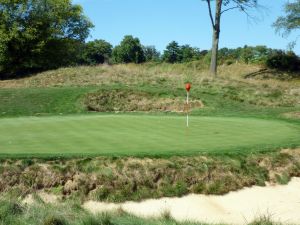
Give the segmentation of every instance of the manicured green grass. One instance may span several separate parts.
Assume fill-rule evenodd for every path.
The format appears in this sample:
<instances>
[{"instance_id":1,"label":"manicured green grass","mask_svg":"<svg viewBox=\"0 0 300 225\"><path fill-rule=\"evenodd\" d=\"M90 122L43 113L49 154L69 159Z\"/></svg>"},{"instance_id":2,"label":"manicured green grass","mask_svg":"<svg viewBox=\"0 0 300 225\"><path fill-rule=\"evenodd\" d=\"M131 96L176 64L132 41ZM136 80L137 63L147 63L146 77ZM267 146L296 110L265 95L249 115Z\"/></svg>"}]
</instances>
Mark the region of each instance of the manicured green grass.
<instances>
[{"instance_id":1,"label":"manicured green grass","mask_svg":"<svg viewBox=\"0 0 300 225\"><path fill-rule=\"evenodd\" d=\"M81 103L81 100L85 93L94 89L90 87L77 87L75 88L65 87L62 88L26 88L0 89L0 117L30 116L40 115L67 114L81 113L85 111L85 109Z\"/></svg>"},{"instance_id":2,"label":"manicured green grass","mask_svg":"<svg viewBox=\"0 0 300 225\"><path fill-rule=\"evenodd\" d=\"M84 155L123 155L142 156L147 155L152 156L185 155L201 153L226 153L260 151L300 144L300 129L297 125L277 120L266 120L250 118L208 117L190 117L190 128L185 128L185 117L181 116L111 115L80 115L75 116L32 117L8 118L0 120L0 154L4 155L25 156L40 155L44 156L61 155L65 156Z\"/></svg>"}]
</instances>

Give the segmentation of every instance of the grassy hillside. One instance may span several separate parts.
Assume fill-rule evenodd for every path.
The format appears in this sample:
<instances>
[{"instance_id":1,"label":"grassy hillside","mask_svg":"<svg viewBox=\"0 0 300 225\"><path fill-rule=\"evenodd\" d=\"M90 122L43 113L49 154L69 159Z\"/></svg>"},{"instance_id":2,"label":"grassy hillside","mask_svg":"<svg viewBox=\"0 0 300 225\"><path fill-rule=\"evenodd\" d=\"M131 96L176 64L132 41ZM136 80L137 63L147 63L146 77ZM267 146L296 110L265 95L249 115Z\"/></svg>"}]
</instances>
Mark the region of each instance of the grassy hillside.
<instances>
[{"instance_id":1,"label":"grassy hillside","mask_svg":"<svg viewBox=\"0 0 300 225\"><path fill-rule=\"evenodd\" d=\"M299 111L300 97L300 80L281 81L274 79L244 79L245 75L260 69L256 66L235 64L220 67L220 75L216 80L207 75L207 69L196 63L171 65L167 64L122 65L67 68L46 72L30 77L17 80L0 81L0 117L54 114L70 114L87 112L89 107L88 93L98 93L99 97L103 96L102 92L113 90L122 91L129 91L137 96L143 94L152 97L154 102L159 98L163 103L171 99L184 103L185 93L183 86L186 81L192 82L191 100L200 100L206 106L200 110L195 109L193 113L199 115L235 115L244 116L271 115ZM128 103L128 99L123 98L123 105ZM115 96L107 96L111 99ZM121 108L119 111L126 111Z\"/></svg>"},{"instance_id":2,"label":"grassy hillside","mask_svg":"<svg viewBox=\"0 0 300 225\"><path fill-rule=\"evenodd\" d=\"M81 102L82 97L87 91L91 91L92 89L83 87L73 88L68 87L58 88L37 88L31 87L33 88L16 88L10 89L8 88L0 89L0 112L2 117L13 116L27 116L53 114L83 113L85 110Z\"/></svg>"}]
</instances>

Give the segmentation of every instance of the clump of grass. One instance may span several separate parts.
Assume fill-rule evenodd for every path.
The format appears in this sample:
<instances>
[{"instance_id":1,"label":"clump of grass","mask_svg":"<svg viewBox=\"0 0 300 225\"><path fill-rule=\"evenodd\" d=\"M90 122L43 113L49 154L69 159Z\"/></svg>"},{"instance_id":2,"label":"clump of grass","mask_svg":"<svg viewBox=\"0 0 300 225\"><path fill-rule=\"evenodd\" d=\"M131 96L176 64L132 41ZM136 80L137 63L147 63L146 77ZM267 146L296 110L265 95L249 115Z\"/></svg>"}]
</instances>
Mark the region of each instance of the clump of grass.
<instances>
[{"instance_id":1,"label":"clump of grass","mask_svg":"<svg viewBox=\"0 0 300 225\"><path fill-rule=\"evenodd\" d=\"M250 225L280 225L279 223L275 223L272 221L270 216L261 216L261 217L254 221L249 224Z\"/></svg>"},{"instance_id":2,"label":"clump of grass","mask_svg":"<svg viewBox=\"0 0 300 225\"><path fill-rule=\"evenodd\" d=\"M21 161L21 165L26 168L27 167L28 167L34 164L34 161L31 159L27 158L22 160Z\"/></svg>"},{"instance_id":3,"label":"clump of grass","mask_svg":"<svg viewBox=\"0 0 300 225\"><path fill-rule=\"evenodd\" d=\"M94 197L95 200L100 201L104 201L108 199L108 197L112 191L110 188L106 187L99 187L99 188L95 190Z\"/></svg>"},{"instance_id":4,"label":"clump of grass","mask_svg":"<svg viewBox=\"0 0 300 225\"><path fill-rule=\"evenodd\" d=\"M51 215L47 217L43 220L43 225L68 225L67 221L63 218L60 216L55 215Z\"/></svg>"},{"instance_id":5,"label":"clump of grass","mask_svg":"<svg viewBox=\"0 0 300 225\"><path fill-rule=\"evenodd\" d=\"M61 195L63 192L63 186L62 185L60 186L50 188L50 190L49 191L54 194L57 195Z\"/></svg>"},{"instance_id":6,"label":"clump of grass","mask_svg":"<svg viewBox=\"0 0 300 225\"><path fill-rule=\"evenodd\" d=\"M282 175L276 174L275 176L277 183L284 185L289 183L289 182L291 178L288 174L284 172Z\"/></svg>"},{"instance_id":7,"label":"clump of grass","mask_svg":"<svg viewBox=\"0 0 300 225\"><path fill-rule=\"evenodd\" d=\"M106 218L104 215L104 218L101 214L101 216L96 216L96 217L92 215L87 215L83 217L80 222L80 225L113 225L110 220L111 218L107 216Z\"/></svg>"},{"instance_id":8,"label":"clump of grass","mask_svg":"<svg viewBox=\"0 0 300 225\"><path fill-rule=\"evenodd\" d=\"M167 183L161 187L161 192L163 193L162 195L167 197L178 196L182 196L188 193L188 191L187 184L183 181L178 180L175 184L173 184Z\"/></svg>"},{"instance_id":9,"label":"clump of grass","mask_svg":"<svg viewBox=\"0 0 300 225\"><path fill-rule=\"evenodd\" d=\"M170 211L166 210L162 213L161 218L167 220L172 220L173 219L171 215Z\"/></svg>"},{"instance_id":10,"label":"clump of grass","mask_svg":"<svg viewBox=\"0 0 300 225\"><path fill-rule=\"evenodd\" d=\"M22 205L18 202L13 200L5 200L0 202L0 220L4 220L10 217L21 215L24 211L24 209Z\"/></svg>"}]
</instances>

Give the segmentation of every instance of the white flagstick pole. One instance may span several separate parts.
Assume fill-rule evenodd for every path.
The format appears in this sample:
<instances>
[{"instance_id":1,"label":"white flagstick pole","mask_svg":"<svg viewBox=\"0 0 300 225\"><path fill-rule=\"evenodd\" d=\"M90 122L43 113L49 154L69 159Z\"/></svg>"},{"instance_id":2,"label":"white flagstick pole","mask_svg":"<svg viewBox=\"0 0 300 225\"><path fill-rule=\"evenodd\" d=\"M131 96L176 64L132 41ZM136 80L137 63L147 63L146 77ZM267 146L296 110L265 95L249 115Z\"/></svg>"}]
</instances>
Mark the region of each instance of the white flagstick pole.
<instances>
[{"instance_id":1,"label":"white flagstick pole","mask_svg":"<svg viewBox=\"0 0 300 225\"><path fill-rule=\"evenodd\" d=\"M186 99L187 105L187 119L186 124L188 128L189 126L189 114L188 116L189 112L189 104L188 106L189 102L189 93L187 90L187 101Z\"/></svg>"}]
</instances>

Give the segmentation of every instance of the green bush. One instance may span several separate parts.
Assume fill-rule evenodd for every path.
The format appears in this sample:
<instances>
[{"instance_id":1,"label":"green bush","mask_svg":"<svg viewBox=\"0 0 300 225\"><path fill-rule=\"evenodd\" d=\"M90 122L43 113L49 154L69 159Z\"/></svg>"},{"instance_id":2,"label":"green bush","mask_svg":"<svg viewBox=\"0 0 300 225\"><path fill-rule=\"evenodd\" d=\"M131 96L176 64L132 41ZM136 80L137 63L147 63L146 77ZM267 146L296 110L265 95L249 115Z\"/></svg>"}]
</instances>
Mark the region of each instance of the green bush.
<instances>
[{"instance_id":1,"label":"green bush","mask_svg":"<svg viewBox=\"0 0 300 225\"><path fill-rule=\"evenodd\" d=\"M164 61L168 63L177 63L182 61L182 52L180 47L178 43L174 41L170 43L169 43L164 52L163 57L162 55Z\"/></svg>"},{"instance_id":2,"label":"green bush","mask_svg":"<svg viewBox=\"0 0 300 225\"><path fill-rule=\"evenodd\" d=\"M300 69L300 60L298 56L295 53L291 52L286 52L279 50L278 50L269 56L266 62L267 67L272 68L270 69L275 69L283 71L288 71L292 72L299 71Z\"/></svg>"},{"instance_id":3,"label":"green bush","mask_svg":"<svg viewBox=\"0 0 300 225\"><path fill-rule=\"evenodd\" d=\"M167 45L166 50L164 50L164 53L162 57L163 61L164 61L168 63L175 63L190 62L194 60L199 60L203 54L203 50L202 52L197 48L192 47L188 45L184 45L180 46L177 42L173 41Z\"/></svg>"},{"instance_id":4,"label":"green bush","mask_svg":"<svg viewBox=\"0 0 300 225\"><path fill-rule=\"evenodd\" d=\"M113 62L118 63L142 63L146 61L143 49L139 39L134 37L130 35L127 36L126 35L120 44L121 45L116 46L113 50L112 54Z\"/></svg>"},{"instance_id":5,"label":"green bush","mask_svg":"<svg viewBox=\"0 0 300 225\"><path fill-rule=\"evenodd\" d=\"M92 23L84 16L82 7L78 5L73 5L71 0L59 1L55 0L34 1L25 0L21 1L1 1L0 20L0 69L0 78L8 78L22 75L42 70L53 69L63 66L74 65L80 52L80 48L84 40L88 37L90 28L93 27Z\"/></svg>"},{"instance_id":6,"label":"green bush","mask_svg":"<svg viewBox=\"0 0 300 225\"><path fill-rule=\"evenodd\" d=\"M85 45L82 57L82 63L90 65L102 64L106 62L109 62L110 59L112 54L112 45L109 43L103 40L95 40L89 42Z\"/></svg>"},{"instance_id":7,"label":"green bush","mask_svg":"<svg viewBox=\"0 0 300 225\"><path fill-rule=\"evenodd\" d=\"M156 50L155 46L143 46L144 56L145 54L145 60L148 62L159 62L160 60L160 52Z\"/></svg>"}]
</instances>

